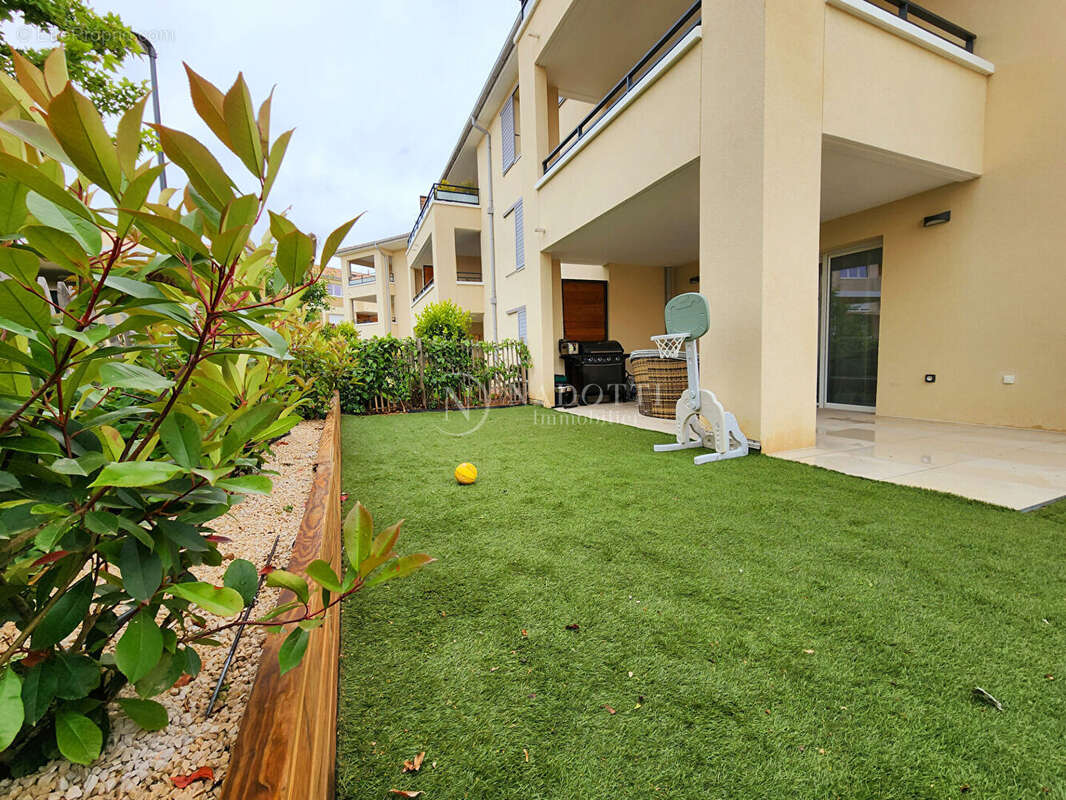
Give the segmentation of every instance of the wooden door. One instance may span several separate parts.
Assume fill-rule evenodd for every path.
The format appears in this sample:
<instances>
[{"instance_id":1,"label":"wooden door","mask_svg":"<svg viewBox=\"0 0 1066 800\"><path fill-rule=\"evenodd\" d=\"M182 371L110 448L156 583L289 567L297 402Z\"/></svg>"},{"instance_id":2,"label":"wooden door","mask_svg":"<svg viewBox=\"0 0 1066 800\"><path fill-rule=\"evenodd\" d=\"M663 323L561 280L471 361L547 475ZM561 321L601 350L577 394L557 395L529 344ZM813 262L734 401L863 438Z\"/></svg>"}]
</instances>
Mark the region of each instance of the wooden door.
<instances>
[{"instance_id":1,"label":"wooden door","mask_svg":"<svg viewBox=\"0 0 1066 800\"><path fill-rule=\"evenodd\" d=\"M607 317L607 281L562 280L563 339L575 341L602 341L608 338Z\"/></svg>"}]
</instances>

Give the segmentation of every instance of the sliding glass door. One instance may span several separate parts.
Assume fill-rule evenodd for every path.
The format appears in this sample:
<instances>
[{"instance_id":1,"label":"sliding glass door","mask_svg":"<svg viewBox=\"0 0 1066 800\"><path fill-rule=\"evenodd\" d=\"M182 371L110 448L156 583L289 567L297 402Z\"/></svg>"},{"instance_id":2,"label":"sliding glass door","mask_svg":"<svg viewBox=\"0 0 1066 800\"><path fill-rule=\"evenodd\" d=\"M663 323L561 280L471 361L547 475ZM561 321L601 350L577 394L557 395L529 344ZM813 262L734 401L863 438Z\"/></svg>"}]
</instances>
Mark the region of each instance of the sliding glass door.
<instances>
[{"instance_id":1,"label":"sliding glass door","mask_svg":"<svg viewBox=\"0 0 1066 800\"><path fill-rule=\"evenodd\" d=\"M832 253L823 258L821 281L821 337L819 381L819 400L821 405L874 409L876 400L882 268L882 247L868 248Z\"/></svg>"}]
</instances>

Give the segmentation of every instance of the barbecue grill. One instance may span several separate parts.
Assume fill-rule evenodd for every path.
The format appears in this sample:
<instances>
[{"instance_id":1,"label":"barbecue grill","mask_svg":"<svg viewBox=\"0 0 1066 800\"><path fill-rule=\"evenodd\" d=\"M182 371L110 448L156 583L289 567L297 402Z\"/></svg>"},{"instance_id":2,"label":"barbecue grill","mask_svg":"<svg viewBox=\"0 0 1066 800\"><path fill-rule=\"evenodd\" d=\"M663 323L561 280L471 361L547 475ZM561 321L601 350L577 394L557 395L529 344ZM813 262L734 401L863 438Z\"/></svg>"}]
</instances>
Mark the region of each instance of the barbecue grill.
<instances>
[{"instance_id":1,"label":"barbecue grill","mask_svg":"<svg viewBox=\"0 0 1066 800\"><path fill-rule=\"evenodd\" d=\"M578 402L582 404L596 404L602 402L617 402L628 398L627 378L625 367L626 356L620 343L613 340L594 342L579 342L567 340L559 340L559 350L564 363L567 382L574 387Z\"/></svg>"}]
</instances>

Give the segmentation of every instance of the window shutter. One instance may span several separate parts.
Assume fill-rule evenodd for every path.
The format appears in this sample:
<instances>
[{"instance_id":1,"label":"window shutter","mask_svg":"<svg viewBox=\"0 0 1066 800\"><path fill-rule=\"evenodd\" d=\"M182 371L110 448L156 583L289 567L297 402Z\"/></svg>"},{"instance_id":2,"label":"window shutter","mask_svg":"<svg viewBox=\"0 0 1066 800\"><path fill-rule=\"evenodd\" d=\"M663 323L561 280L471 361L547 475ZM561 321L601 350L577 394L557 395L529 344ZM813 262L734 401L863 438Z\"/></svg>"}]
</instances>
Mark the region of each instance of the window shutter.
<instances>
[{"instance_id":1,"label":"window shutter","mask_svg":"<svg viewBox=\"0 0 1066 800\"><path fill-rule=\"evenodd\" d=\"M525 307L521 307L517 312L518 336L519 340L527 344L527 320Z\"/></svg>"},{"instance_id":2,"label":"window shutter","mask_svg":"<svg viewBox=\"0 0 1066 800\"><path fill-rule=\"evenodd\" d=\"M506 101L501 114L502 140L502 168L505 172L515 161L514 98L512 94Z\"/></svg>"},{"instance_id":3,"label":"window shutter","mask_svg":"<svg viewBox=\"0 0 1066 800\"><path fill-rule=\"evenodd\" d=\"M513 214L515 227L515 268L520 269L524 267L524 218L522 201L520 199L515 205Z\"/></svg>"}]
</instances>

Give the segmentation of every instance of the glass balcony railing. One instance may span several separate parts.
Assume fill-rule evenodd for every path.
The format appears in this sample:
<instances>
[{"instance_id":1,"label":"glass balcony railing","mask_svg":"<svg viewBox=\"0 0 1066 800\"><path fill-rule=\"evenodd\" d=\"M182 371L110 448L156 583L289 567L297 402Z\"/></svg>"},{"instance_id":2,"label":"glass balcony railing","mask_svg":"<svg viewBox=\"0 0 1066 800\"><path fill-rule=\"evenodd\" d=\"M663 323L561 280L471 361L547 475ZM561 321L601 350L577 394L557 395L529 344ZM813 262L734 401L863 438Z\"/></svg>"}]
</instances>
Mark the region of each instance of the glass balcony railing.
<instances>
[{"instance_id":1,"label":"glass balcony railing","mask_svg":"<svg viewBox=\"0 0 1066 800\"><path fill-rule=\"evenodd\" d=\"M460 186L444 183L434 183L431 187L429 192L408 238L408 248L411 245L430 206L434 200L475 205L479 204L479 194L477 188Z\"/></svg>"}]
</instances>

